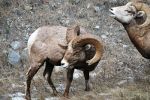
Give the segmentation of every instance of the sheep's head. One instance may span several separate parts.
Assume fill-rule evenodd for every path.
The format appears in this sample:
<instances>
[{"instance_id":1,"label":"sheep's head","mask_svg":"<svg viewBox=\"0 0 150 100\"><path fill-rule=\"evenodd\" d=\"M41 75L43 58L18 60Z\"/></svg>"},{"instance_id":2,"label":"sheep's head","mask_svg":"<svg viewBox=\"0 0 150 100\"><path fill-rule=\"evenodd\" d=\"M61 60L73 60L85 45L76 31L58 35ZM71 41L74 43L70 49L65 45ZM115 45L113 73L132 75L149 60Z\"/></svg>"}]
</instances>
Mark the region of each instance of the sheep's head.
<instances>
[{"instance_id":1,"label":"sheep's head","mask_svg":"<svg viewBox=\"0 0 150 100\"><path fill-rule=\"evenodd\" d=\"M78 34L79 35L75 37L69 42L68 47L64 56L61 62L62 67L69 68L73 68L75 64L76 66L77 64L77 63L81 62L85 62L88 64L86 65L91 65L97 62L101 59L103 51L103 47L101 43L100 43L98 39L95 38L97 37L90 34L84 35L86 34L82 35ZM91 47L88 45L92 45L94 46L96 50L94 51L96 51L94 57L91 59L86 61L86 56L85 51L87 50L87 46Z\"/></svg>"},{"instance_id":2,"label":"sheep's head","mask_svg":"<svg viewBox=\"0 0 150 100\"><path fill-rule=\"evenodd\" d=\"M112 14L111 16L113 17L120 22L123 23L129 24L131 21L132 20L136 18L136 17L140 17L147 16L146 20L145 21L141 26L140 24L140 27L144 27L149 25L150 23L150 10L149 6L143 3L139 2L130 2L126 4L127 5L116 7L114 7L109 10Z\"/></svg>"}]
</instances>

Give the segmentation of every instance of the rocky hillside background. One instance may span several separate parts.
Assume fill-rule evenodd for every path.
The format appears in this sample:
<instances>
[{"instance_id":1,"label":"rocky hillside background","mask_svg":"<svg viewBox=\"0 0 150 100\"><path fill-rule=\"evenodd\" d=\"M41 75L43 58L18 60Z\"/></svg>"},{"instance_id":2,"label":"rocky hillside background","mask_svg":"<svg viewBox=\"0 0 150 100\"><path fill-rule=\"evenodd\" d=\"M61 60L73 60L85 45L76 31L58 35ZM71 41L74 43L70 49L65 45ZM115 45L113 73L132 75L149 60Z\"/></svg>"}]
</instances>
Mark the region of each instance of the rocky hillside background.
<instances>
[{"instance_id":1,"label":"rocky hillside background","mask_svg":"<svg viewBox=\"0 0 150 100\"><path fill-rule=\"evenodd\" d=\"M0 100L24 100L24 95L26 75L27 70L29 67L27 56L27 49L26 47L27 41L31 33L36 29L41 26L48 25L55 25L70 26L75 24L79 24L80 26L84 27L92 33L98 35L103 41L105 48L104 56L95 70L91 74L91 85L92 89L89 93L84 91L84 81L79 80L84 80L83 75L80 71L76 71L70 92L70 100L150 100L150 63L148 59L143 58L135 48L129 39L125 30L120 23L110 17L108 9L114 6L118 6L126 4L130 0L0 0L0 62ZM42 75L43 69L41 69L34 78L32 85L32 96L33 100L60 100L65 99L62 97L52 97L52 91L48 84L45 80ZM64 90L64 82L63 71L59 72L55 70L52 77L55 85L58 91L62 94ZM147 0L147 3L150 4L150 1ZM56 67L57 69L61 69L61 67Z\"/></svg>"}]
</instances>

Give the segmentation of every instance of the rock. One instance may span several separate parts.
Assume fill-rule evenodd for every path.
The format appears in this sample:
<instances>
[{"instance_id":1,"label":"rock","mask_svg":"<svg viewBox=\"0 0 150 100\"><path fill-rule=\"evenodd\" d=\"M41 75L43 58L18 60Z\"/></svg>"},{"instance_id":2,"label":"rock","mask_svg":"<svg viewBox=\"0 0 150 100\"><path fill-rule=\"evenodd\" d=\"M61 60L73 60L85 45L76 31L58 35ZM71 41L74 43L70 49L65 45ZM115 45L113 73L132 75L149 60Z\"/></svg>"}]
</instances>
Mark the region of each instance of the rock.
<instances>
[{"instance_id":1,"label":"rock","mask_svg":"<svg viewBox=\"0 0 150 100\"><path fill-rule=\"evenodd\" d=\"M21 85L12 83L11 86L12 89L21 88L25 87L23 86L25 85ZM18 92L17 95L20 95L22 93ZM23 93L22 95L24 95Z\"/></svg>"},{"instance_id":2,"label":"rock","mask_svg":"<svg viewBox=\"0 0 150 100\"><path fill-rule=\"evenodd\" d=\"M100 10L101 9L97 6L94 6L94 10L95 12L99 12Z\"/></svg>"},{"instance_id":3,"label":"rock","mask_svg":"<svg viewBox=\"0 0 150 100\"><path fill-rule=\"evenodd\" d=\"M69 24L70 20L62 19L60 20L60 24L65 25L65 26Z\"/></svg>"},{"instance_id":4,"label":"rock","mask_svg":"<svg viewBox=\"0 0 150 100\"><path fill-rule=\"evenodd\" d=\"M28 33L24 35L24 39L27 44L27 42L30 36L30 33Z\"/></svg>"},{"instance_id":5,"label":"rock","mask_svg":"<svg viewBox=\"0 0 150 100\"><path fill-rule=\"evenodd\" d=\"M27 100L23 98L25 97L12 97L12 99L10 100Z\"/></svg>"},{"instance_id":6,"label":"rock","mask_svg":"<svg viewBox=\"0 0 150 100\"><path fill-rule=\"evenodd\" d=\"M51 97L49 98L45 98L45 100L61 100L57 97Z\"/></svg>"},{"instance_id":7,"label":"rock","mask_svg":"<svg viewBox=\"0 0 150 100\"><path fill-rule=\"evenodd\" d=\"M92 79L96 77L97 74L95 72L91 72L93 73L90 73L90 76Z\"/></svg>"},{"instance_id":8,"label":"rock","mask_svg":"<svg viewBox=\"0 0 150 100\"><path fill-rule=\"evenodd\" d=\"M24 9L28 11L33 9L32 8L30 5L26 5L25 4Z\"/></svg>"},{"instance_id":9,"label":"rock","mask_svg":"<svg viewBox=\"0 0 150 100\"><path fill-rule=\"evenodd\" d=\"M122 86L122 85L127 84L127 80L123 80L119 82L118 81L117 85Z\"/></svg>"},{"instance_id":10,"label":"rock","mask_svg":"<svg viewBox=\"0 0 150 100\"><path fill-rule=\"evenodd\" d=\"M10 7L12 5L12 1L10 0L1 0L0 3L1 6L6 7Z\"/></svg>"},{"instance_id":11,"label":"rock","mask_svg":"<svg viewBox=\"0 0 150 100\"><path fill-rule=\"evenodd\" d=\"M122 80L116 84L119 86L122 86L126 84L133 84L134 82L134 81L133 77L127 77L127 79L126 80Z\"/></svg>"},{"instance_id":12,"label":"rock","mask_svg":"<svg viewBox=\"0 0 150 100\"><path fill-rule=\"evenodd\" d=\"M103 34L102 36L101 34L101 38L106 39L107 37L107 36Z\"/></svg>"},{"instance_id":13,"label":"rock","mask_svg":"<svg viewBox=\"0 0 150 100\"><path fill-rule=\"evenodd\" d=\"M127 45L123 45L123 49L124 48L130 47Z\"/></svg>"},{"instance_id":14,"label":"rock","mask_svg":"<svg viewBox=\"0 0 150 100\"><path fill-rule=\"evenodd\" d=\"M91 5L89 2L87 5L87 9L88 9L92 6Z\"/></svg>"},{"instance_id":15,"label":"rock","mask_svg":"<svg viewBox=\"0 0 150 100\"><path fill-rule=\"evenodd\" d=\"M100 27L101 26L97 25L93 28L95 29L99 29Z\"/></svg>"},{"instance_id":16,"label":"rock","mask_svg":"<svg viewBox=\"0 0 150 100\"><path fill-rule=\"evenodd\" d=\"M20 63L20 59L21 57L18 51L11 50L8 54L8 62L13 65L19 64Z\"/></svg>"},{"instance_id":17,"label":"rock","mask_svg":"<svg viewBox=\"0 0 150 100\"><path fill-rule=\"evenodd\" d=\"M13 48L15 50L19 49L21 47L21 43L18 41L14 41L10 44L11 48Z\"/></svg>"},{"instance_id":18,"label":"rock","mask_svg":"<svg viewBox=\"0 0 150 100\"><path fill-rule=\"evenodd\" d=\"M65 88L64 84L59 84L57 88L56 86L56 90L63 93L63 92Z\"/></svg>"},{"instance_id":19,"label":"rock","mask_svg":"<svg viewBox=\"0 0 150 100\"><path fill-rule=\"evenodd\" d=\"M26 95L20 92L18 92L16 93L8 95L13 99L10 100L25 100L24 97Z\"/></svg>"},{"instance_id":20,"label":"rock","mask_svg":"<svg viewBox=\"0 0 150 100\"><path fill-rule=\"evenodd\" d=\"M58 8L56 4L54 3L52 4L50 4L50 9L52 10L56 10Z\"/></svg>"},{"instance_id":21,"label":"rock","mask_svg":"<svg viewBox=\"0 0 150 100\"><path fill-rule=\"evenodd\" d=\"M79 18L83 18L87 17L86 9L81 9L78 14L77 14Z\"/></svg>"},{"instance_id":22,"label":"rock","mask_svg":"<svg viewBox=\"0 0 150 100\"><path fill-rule=\"evenodd\" d=\"M20 10L16 10L16 14L19 16L21 16L23 14Z\"/></svg>"},{"instance_id":23,"label":"rock","mask_svg":"<svg viewBox=\"0 0 150 100\"><path fill-rule=\"evenodd\" d=\"M71 2L69 3L76 4L80 3L80 0L68 0Z\"/></svg>"},{"instance_id":24,"label":"rock","mask_svg":"<svg viewBox=\"0 0 150 100\"><path fill-rule=\"evenodd\" d=\"M131 84L135 82L133 77L127 77L127 81L130 85Z\"/></svg>"},{"instance_id":25,"label":"rock","mask_svg":"<svg viewBox=\"0 0 150 100\"><path fill-rule=\"evenodd\" d=\"M75 70L73 75L73 79L77 79L82 76L82 73L81 75L80 70Z\"/></svg>"},{"instance_id":26,"label":"rock","mask_svg":"<svg viewBox=\"0 0 150 100\"><path fill-rule=\"evenodd\" d=\"M77 5L80 1L81 0L74 0Z\"/></svg>"},{"instance_id":27,"label":"rock","mask_svg":"<svg viewBox=\"0 0 150 100\"><path fill-rule=\"evenodd\" d=\"M117 2L117 0L110 0L109 3L111 3L116 4Z\"/></svg>"},{"instance_id":28,"label":"rock","mask_svg":"<svg viewBox=\"0 0 150 100\"><path fill-rule=\"evenodd\" d=\"M60 66L55 66L54 68L54 72L57 73L63 72L64 68Z\"/></svg>"}]
</instances>

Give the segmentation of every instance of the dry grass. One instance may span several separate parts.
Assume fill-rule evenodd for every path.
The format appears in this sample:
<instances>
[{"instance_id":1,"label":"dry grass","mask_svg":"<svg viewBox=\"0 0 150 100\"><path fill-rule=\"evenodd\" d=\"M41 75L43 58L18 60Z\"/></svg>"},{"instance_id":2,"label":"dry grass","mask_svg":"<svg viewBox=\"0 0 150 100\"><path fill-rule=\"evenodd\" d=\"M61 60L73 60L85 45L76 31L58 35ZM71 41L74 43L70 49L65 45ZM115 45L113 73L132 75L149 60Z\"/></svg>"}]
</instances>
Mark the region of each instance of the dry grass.
<instances>
[{"instance_id":1,"label":"dry grass","mask_svg":"<svg viewBox=\"0 0 150 100\"><path fill-rule=\"evenodd\" d=\"M150 71L149 62L140 55L131 43L125 31L121 25L107 15L107 8L102 10L98 13L94 12L94 6L103 6L108 3L108 8L110 5L109 2L112 2L108 0L80 0L80 4L74 4L74 0L67 0L62 4L57 3L58 0L48 0L51 2L48 4L43 4L37 5L39 0L34 0L38 2L29 3L30 0L0 0L0 24L3 26L0 26L0 63L0 97L5 95L12 94L18 92L24 93L26 77L25 73L27 72L28 66L28 62L23 60L20 65L13 66L8 63L8 51L10 48L10 43L14 40L16 40L24 42L24 47L25 49L27 40L24 39L27 33L33 32L37 27L45 25L59 25L68 26L78 22L78 23L99 36L104 35L108 38L103 39L105 47L105 53L103 58L98 66L94 71L97 75L91 78L91 83L92 89L89 93L84 91L84 78L82 77L73 81L71 86L70 93L70 100L150 100ZM44 67L42 67L38 73L37 73L32 82L31 90L33 98L39 98L40 100L44 100L45 97L52 97L52 90L42 75ZM64 84L64 80L63 73L58 73L60 74L53 73L53 82L57 88L60 84ZM128 83L118 86L117 83L126 79L132 72L135 79L133 84ZM26 5L33 6L32 10L25 10ZM122 4L128 0L119 0L117 5ZM96 30L93 28L97 25L100 25L100 29ZM124 44L130 46L126 48L122 48ZM90 9L86 9L88 4L90 4ZM64 90L58 92L62 95ZM66 98L60 97L61 100ZM21 48L20 52L23 50ZM12 99L9 98L5 100ZM70 21L67 23L65 22Z\"/></svg>"},{"instance_id":2,"label":"dry grass","mask_svg":"<svg viewBox=\"0 0 150 100\"><path fill-rule=\"evenodd\" d=\"M70 99L67 100L108 100L106 99L113 100L149 100L150 98L150 86L149 84L144 82L145 83L140 82L135 84L126 84L125 86L121 86L119 87L114 84L116 82L115 79L116 78L109 80L105 78L103 81L100 76L102 75L98 74L94 79L91 79L92 90L89 92L85 92L84 89L84 81L80 81L85 79L82 77L78 79L74 80L73 80L70 91ZM17 92L21 92L24 93L25 81L25 75L26 71L24 71L18 68L16 69L11 68L11 71L6 69L1 70L6 72L1 75L0 84L1 88L0 89L0 94L2 95L6 95L7 93L12 94ZM40 98L40 100L44 100L45 97L53 97L52 92L52 90L45 79L42 77L43 67L37 74L34 78L32 82L31 89L33 99L34 98ZM53 73L53 81L56 87L60 84L64 84L64 80L62 76L64 74L62 73L58 73L60 74ZM59 99L61 100L65 98L61 97ZM62 90L60 94L62 95L63 91Z\"/></svg>"}]
</instances>

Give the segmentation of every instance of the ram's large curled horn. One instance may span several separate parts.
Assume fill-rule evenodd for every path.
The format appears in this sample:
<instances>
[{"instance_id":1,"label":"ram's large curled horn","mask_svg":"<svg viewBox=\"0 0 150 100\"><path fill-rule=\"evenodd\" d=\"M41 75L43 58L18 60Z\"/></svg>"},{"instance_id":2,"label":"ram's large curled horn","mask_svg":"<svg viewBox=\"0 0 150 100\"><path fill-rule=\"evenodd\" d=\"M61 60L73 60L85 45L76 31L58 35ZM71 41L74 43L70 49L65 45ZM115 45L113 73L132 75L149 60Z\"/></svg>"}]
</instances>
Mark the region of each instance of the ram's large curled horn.
<instances>
[{"instance_id":1,"label":"ram's large curled horn","mask_svg":"<svg viewBox=\"0 0 150 100\"><path fill-rule=\"evenodd\" d=\"M80 36L80 38L76 38L78 39L73 42L73 46L83 46L87 44L90 44L94 46L96 50L95 54L92 59L88 60L87 61L88 65L91 65L97 62L102 58L103 50L103 46L99 40L95 37L90 35L85 35L87 36L83 35L85 36Z\"/></svg>"},{"instance_id":2,"label":"ram's large curled horn","mask_svg":"<svg viewBox=\"0 0 150 100\"><path fill-rule=\"evenodd\" d=\"M133 4L131 5L135 6L135 7L138 11L142 10L140 11L144 11L147 17L144 23L138 26L141 27L145 27L149 25L150 25L150 9L148 5L144 3L136 1L131 3Z\"/></svg>"}]
</instances>

